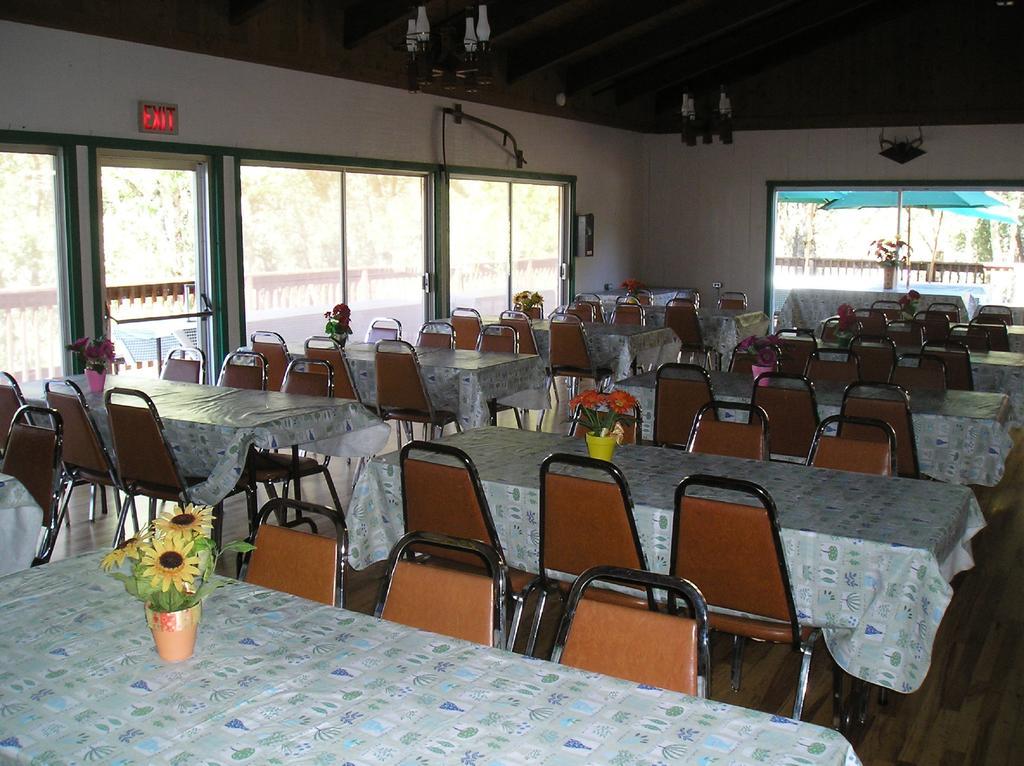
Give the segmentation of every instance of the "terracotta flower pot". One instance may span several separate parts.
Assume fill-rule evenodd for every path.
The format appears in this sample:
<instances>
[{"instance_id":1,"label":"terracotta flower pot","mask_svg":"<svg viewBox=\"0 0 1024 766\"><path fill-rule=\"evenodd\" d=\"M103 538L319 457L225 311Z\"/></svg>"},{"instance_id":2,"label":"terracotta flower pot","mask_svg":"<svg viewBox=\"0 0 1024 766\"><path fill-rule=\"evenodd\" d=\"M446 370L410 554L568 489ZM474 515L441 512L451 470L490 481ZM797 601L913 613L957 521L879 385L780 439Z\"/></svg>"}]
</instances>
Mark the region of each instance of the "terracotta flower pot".
<instances>
[{"instance_id":1,"label":"terracotta flower pot","mask_svg":"<svg viewBox=\"0 0 1024 766\"><path fill-rule=\"evenodd\" d=\"M201 618L201 603L190 608L173 612L155 612L147 605L145 609L147 623L150 627L159 657L168 662L180 662L188 659L193 655L197 631Z\"/></svg>"},{"instance_id":2,"label":"terracotta flower pot","mask_svg":"<svg viewBox=\"0 0 1024 766\"><path fill-rule=\"evenodd\" d=\"M586 433L586 440L589 456L593 458L607 461L611 461L617 444L615 435L607 436L597 436L591 433Z\"/></svg>"},{"instance_id":3,"label":"terracotta flower pot","mask_svg":"<svg viewBox=\"0 0 1024 766\"><path fill-rule=\"evenodd\" d=\"M101 371L97 371L90 369L86 369L85 372L86 379L89 389L93 393L100 393L104 390L106 374L105 370Z\"/></svg>"}]
</instances>

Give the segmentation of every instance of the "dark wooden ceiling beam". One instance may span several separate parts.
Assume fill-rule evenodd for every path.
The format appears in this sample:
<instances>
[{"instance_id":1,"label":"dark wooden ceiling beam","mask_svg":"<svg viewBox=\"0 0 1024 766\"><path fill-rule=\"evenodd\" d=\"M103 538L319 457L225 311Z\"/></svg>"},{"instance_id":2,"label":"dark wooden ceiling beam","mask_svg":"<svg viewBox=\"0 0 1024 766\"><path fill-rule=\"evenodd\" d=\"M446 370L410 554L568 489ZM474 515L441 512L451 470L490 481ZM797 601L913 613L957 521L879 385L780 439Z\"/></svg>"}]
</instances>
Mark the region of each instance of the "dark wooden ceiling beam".
<instances>
[{"instance_id":1,"label":"dark wooden ceiling beam","mask_svg":"<svg viewBox=\"0 0 1024 766\"><path fill-rule=\"evenodd\" d=\"M345 11L344 28L344 48L349 49L354 48L371 36L410 16L414 3L409 0L368 0L352 6Z\"/></svg>"},{"instance_id":2,"label":"dark wooden ceiling beam","mask_svg":"<svg viewBox=\"0 0 1024 766\"><path fill-rule=\"evenodd\" d=\"M587 14L571 24L531 39L509 50L507 68L508 81L513 82L560 62L576 53L600 42L608 37L678 7L679 3L675 0L633 0L627 3L615 3Z\"/></svg>"},{"instance_id":3,"label":"dark wooden ceiling beam","mask_svg":"<svg viewBox=\"0 0 1024 766\"><path fill-rule=\"evenodd\" d=\"M647 94L673 86L683 86L690 81L743 59L760 54L769 49L798 39L827 25L835 23L877 4L881 0L815 0L773 16L755 25L747 25L731 34L666 62L644 69L614 82L615 101L619 106Z\"/></svg>"},{"instance_id":4,"label":"dark wooden ceiling beam","mask_svg":"<svg viewBox=\"0 0 1024 766\"><path fill-rule=\"evenodd\" d=\"M568 3L571 0L505 0L499 3L489 2L488 7L489 17L492 29L492 40L499 39L503 36Z\"/></svg>"},{"instance_id":5,"label":"dark wooden ceiling beam","mask_svg":"<svg viewBox=\"0 0 1024 766\"><path fill-rule=\"evenodd\" d=\"M566 71L566 93L570 95L606 83L614 82L626 74L644 70L648 67L718 39L794 6L806 4L808 0L775 0L767 3L763 0L728 0L703 5L656 30L635 38L613 49L572 64Z\"/></svg>"},{"instance_id":6,"label":"dark wooden ceiling beam","mask_svg":"<svg viewBox=\"0 0 1024 766\"><path fill-rule=\"evenodd\" d=\"M232 25L236 25L240 24L261 11L267 6L276 1L274 0L229 0L229 20Z\"/></svg>"}]
</instances>

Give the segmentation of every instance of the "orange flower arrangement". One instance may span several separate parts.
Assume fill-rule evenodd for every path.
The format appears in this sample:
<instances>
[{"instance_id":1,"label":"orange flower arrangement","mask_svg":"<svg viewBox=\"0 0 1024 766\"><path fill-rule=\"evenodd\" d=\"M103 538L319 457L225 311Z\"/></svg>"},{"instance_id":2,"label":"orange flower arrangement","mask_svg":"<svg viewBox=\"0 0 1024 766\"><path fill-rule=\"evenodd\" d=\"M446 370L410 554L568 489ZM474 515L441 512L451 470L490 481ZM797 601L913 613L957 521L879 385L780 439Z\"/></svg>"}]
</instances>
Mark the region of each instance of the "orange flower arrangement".
<instances>
[{"instance_id":1,"label":"orange flower arrangement","mask_svg":"<svg viewBox=\"0 0 1024 766\"><path fill-rule=\"evenodd\" d=\"M644 283L637 279L630 278L623 281L620 287L631 294L645 287Z\"/></svg>"},{"instance_id":2,"label":"orange flower arrangement","mask_svg":"<svg viewBox=\"0 0 1024 766\"><path fill-rule=\"evenodd\" d=\"M594 388L579 394L570 401L570 409L578 411L577 420L596 436L610 436L619 421L632 421L637 401L632 395L624 391L616 390L609 393L602 393Z\"/></svg>"}]
</instances>

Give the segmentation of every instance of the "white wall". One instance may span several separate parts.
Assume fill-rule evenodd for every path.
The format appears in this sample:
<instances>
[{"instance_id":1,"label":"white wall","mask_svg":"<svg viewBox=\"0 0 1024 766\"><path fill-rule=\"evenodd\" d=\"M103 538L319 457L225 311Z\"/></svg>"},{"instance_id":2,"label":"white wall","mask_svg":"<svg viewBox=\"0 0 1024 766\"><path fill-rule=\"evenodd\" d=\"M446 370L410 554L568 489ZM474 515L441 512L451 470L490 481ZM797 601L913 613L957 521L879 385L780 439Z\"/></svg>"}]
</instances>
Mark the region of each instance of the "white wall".
<instances>
[{"instance_id":1,"label":"white wall","mask_svg":"<svg viewBox=\"0 0 1024 766\"><path fill-rule=\"evenodd\" d=\"M0 22L0 129L72 133L125 138L146 138L137 132L136 103L140 98L179 104L180 142L432 163L440 163L440 108L453 100L407 93L402 90L9 22ZM468 103L466 111L501 125L514 133L528 161L525 171L577 175L577 209L596 214L596 257L577 263L577 285L582 291L632 275L639 260L644 203L643 135L625 131ZM514 165L492 132L473 126L449 126L448 157L451 164L514 170Z\"/></svg>"},{"instance_id":2,"label":"white wall","mask_svg":"<svg viewBox=\"0 0 1024 766\"><path fill-rule=\"evenodd\" d=\"M879 156L878 128L826 130L736 132L733 145L684 146L678 136L645 136L645 151L648 168L648 207L641 275L648 283L698 286L704 295L713 296L712 281L723 281L726 289L747 291L751 304L760 308L763 301L767 216L767 181L830 181L847 180L908 182L929 180L1006 181L1024 182L1024 125L924 127L926 155L902 166ZM888 138L917 135L917 128L885 129Z\"/></svg>"}]
</instances>

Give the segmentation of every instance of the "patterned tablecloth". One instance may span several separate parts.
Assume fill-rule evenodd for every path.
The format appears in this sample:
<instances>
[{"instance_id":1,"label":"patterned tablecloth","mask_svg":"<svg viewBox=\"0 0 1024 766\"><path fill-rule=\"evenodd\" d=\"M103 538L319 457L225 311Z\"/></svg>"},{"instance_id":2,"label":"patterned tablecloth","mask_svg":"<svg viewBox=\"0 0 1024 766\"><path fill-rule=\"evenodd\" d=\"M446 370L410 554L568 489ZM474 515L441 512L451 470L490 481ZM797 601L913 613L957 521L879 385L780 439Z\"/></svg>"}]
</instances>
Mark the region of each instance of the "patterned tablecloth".
<instances>
[{"instance_id":1,"label":"patterned tablecloth","mask_svg":"<svg viewBox=\"0 0 1024 766\"><path fill-rule=\"evenodd\" d=\"M823 320L835 315L840 304L847 303L856 308L869 308L874 301L883 300L895 301L907 292L903 288L888 290L857 290L794 288L789 293L779 312L779 328L800 327L816 329ZM919 310L924 310L934 302L955 303L961 311L961 317L965 320L977 309L977 298L968 292L965 296L950 292L942 293L943 285L935 285L934 291L915 286L922 294L919 303Z\"/></svg>"},{"instance_id":2,"label":"patterned tablecloth","mask_svg":"<svg viewBox=\"0 0 1024 766\"><path fill-rule=\"evenodd\" d=\"M640 365L646 367L656 367L663 363L676 360L680 346L678 338L673 331L664 327L617 325L605 323L584 323L589 351L596 366L609 367L613 372L613 380L619 380L632 375L632 364L634 360ZM550 321L538 320L532 323L539 350L544 359L548 359L550 346Z\"/></svg>"},{"instance_id":3,"label":"patterned tablecloth","mask_svg":"<svg viewBox=\"0 0 1024 766\"><path fill-rule=\"evenodd\" d=\"M1024 326L1018 325L1014 325L1007 328L1010 351L1016 353L1020 353L1024 354Z\"/></svg>"},{"instance_id":4,"label":"patterned tablecloth","mask_svg":"<svg viewBox=\"0 0 1024 766\"><path fill-rule=\"evenodd\" d=\"M929 476L956 483L994 486L1002 477L1006 459L1013 446L1010 434L1010 407L1008 397L1003 394L963 391L919 391L910 396L920 469ZM619 382L615 386L637 396L643 415L643 438L650 440L653 436L656 374L652 372ZM711 372L715 399L749 403L752 392L752 377L748 374ZM844 386L836 383L818 383L814 385L820 418L840 413ZM722 414L725 420L736 414L727 411Z\"/></svg>"},{"instance_id":5,"label":"patterned tablecloth","mask_svg":"<svg viewBox=\"0 0 1024 766\"><path fill-rule=\"evenodd\" d=\"M0 473L0 576L29 568L38 549L43 519L43 512L26 488L14 477Z\"/></svg>"},{"instance_id":6,"label":"patterned tablecloth","mask_svg":"<svg viewBox=\"0 0 1024 766\"><path fill-rule=\"evenodd\" d=\"M208 478L190 491L195 502L212 505L224 498L235 486L243 470L250 446L260 449L277 449L298 445L320 454L348 457L364 457L373 455L384 447L390 434L390 428L365 406L353 401L164 381L127 375L107 376L106 389L118 387L142 390L151 397L163 422L168 440L185 475ZM112 446L102 395L89 393L82 375L74 378L86 393L87 400L107 445ZM24 385L25 397L38 401L43 399L41 383Z\"/></svg>"},{"instance_id":7,"label":"patterned tablecloth","mask_svg":"<svg viewBox=\"0 0 1024 766\"><path fill-rule=\"evenodd\" d=\"M718 702L702 700L443 637L238 582L220 589L206 603L194 658L173 666L158 660L139 605L126 597L120 584L96 570L97 556L87 555L5 578L0 603L0 642L6 648L0 675L0 763L210 764L462 764L466 765L704 763L856 766L859 762L848 742L836 731Z\"/></svg>"},{"instance_id":8,"label":"patterned tablecloth","mask_svg":"<svg viewBox=\"0 0 1024 766\"><path fill-rule=\"evenodd\" d=\"M430 397L435 408L457 413L463 428L474 428L490 424L490 402L529 392L539 392L542 405L547 403L547 383L544 360L538 355L425 348L418 348L417 353ZM376 373L373 344L358 343L347 346L345 350L361 400L371 406L376 406Z\"/></svg>"},{"instance_id":9,"label":"patterned tablecloth","mask_svg":"<svg viewBox=\"0 0 1024 766\"><path fill-rule=\"evenodd\" d=\"M621 289L601 290L587 294L596 295L601 299L603 309L606 313L614 309L615 303L618 299L627 296L627 290ZM664 306L674 297L681 288L671 287L650 287L645 289L651 291L654 304Z\"/></svg>"},{"instance_id":10,"label":"patterned tablecloth","mask_svg":"<svg viewBox=\"0 0 1024 766\"><path fill-rule=\"evenodd\" d=\"M892 479L778 463L747 461L653 447L627 447L617 450L614 461L624 473L631 489L638 532L653 571L668 571L674 489L682 478L693 473L739 476L764 486L777 504L794 599L801 624L822 627L828 647L839 665L856 677L903 692L916 691L928 671L935 634L953 593L949 582L956 573L973 566L970 540L985 524L976 500L969 488L937 482ZM512 566L536 572L538 565L539 464L545 455L555 451L585 453L583 440L510 429L487 428L445 439L466 451L477 466L505 554ZM383 558L403 533L400 479L396 452L373 459L360 478L347 513L352 564L359 569Z\"/></svg>"}]
</instances>

